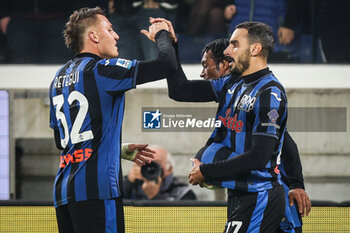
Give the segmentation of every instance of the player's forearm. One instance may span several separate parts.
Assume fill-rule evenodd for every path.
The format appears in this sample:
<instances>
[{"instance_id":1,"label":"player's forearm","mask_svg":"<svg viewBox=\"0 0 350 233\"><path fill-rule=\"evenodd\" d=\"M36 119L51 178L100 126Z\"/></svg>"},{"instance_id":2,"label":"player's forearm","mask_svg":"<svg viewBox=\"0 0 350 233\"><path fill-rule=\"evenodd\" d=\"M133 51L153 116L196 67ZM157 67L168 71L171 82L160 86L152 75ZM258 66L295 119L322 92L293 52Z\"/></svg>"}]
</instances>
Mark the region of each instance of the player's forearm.
<instances>
[{"instance_id":1,"label":"player's forearm","mask_svg":"<svg viewBox=\"0 0 350 233\"><path fill-rule=\"evenodd\" d=\"M159 51L158 55L156 59L151 61L141 61L139 65L139 70L137 76L136 84L141 84L149 82L156 81L162 79L171 74L175 73L177 68L176 56L175 51L169 38L169 34L166 30L162 30L156 34L156 41Z\"/></svg>"},{"instance_id":2,"label":"player's forearm","mask_svg":"<svg viewBox=\"0 0 350 233\"><path fill-rule=\"evenodd\" d=\"M243 175L253 170L262 169L266 166L268 162L271 158L277 141L275 138L267 136L262 136L253 136L253 145L252 149L231 159L209 164L203 164L200 166L200 170L204 177L209 180L230 180L234 178L238 175Z\"/></svg>"},{"instance_id":3,"label":"player's forearm","mask_svg":"<svg viewBox=\"0 0 350 233\"><path fill-rule=\"evenodd\" d=\"M296 144L288 132L286 131L284 136L284 140L281 158L282 158L287 178L288 184L290 189L299 188L305 189L301 162L297 146Z\"/></svg>"},{"instance_id":4,"label":"player's forearm","mask_svg":"<svg viewBox=\"0 0 350 233\"><path fill-rule=\"evenodd\" d=\"M200 80L195 80L187 81L184 85L178 84L176 82L176 77L171 77L167 79L169 93L169 97L177 101L184 102L206 102L215 101L216 99L215 95L213 91L209 82Z\"/></svg>"},{"instance_id":5,"label":"player's forearm","mask_svg":"<svg viewBox=\"0 0 350 233\"><path fill-rule=\"evenodd\" d=\"M199 80L191 81L193 80L188 80L183 70L179 59L178 50L178 44L173 44L176 52L177 62L177 72L167 77L168 90L169 96L172 99L183 102L206 102L215 101L215 95L213 91L209 81Z\"/></svg>"}]
</instances>

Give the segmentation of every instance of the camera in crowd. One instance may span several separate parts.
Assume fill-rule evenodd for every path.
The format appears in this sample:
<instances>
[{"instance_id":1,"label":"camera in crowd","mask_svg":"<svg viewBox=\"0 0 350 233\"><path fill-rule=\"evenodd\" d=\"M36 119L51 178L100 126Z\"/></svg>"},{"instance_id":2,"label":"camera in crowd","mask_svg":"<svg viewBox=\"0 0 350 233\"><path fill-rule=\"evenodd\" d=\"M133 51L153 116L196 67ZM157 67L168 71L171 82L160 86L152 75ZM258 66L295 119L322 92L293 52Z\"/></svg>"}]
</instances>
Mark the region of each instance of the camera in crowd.
<instances>
[{"instance_id":1,"label":"camera in crowd","mask_svg":"<svg viewBox=\"0 0 350 233\"><path fill-rule=\"evenodd\" d=\"M163 175L163 171L162 167L158 164L154 162L151 162L151 163L144 165L141 168L141 173L144 178L150 181L155 181L157 184L158 180L158 176L159 177Z\"/></svg>"}]
</instances>

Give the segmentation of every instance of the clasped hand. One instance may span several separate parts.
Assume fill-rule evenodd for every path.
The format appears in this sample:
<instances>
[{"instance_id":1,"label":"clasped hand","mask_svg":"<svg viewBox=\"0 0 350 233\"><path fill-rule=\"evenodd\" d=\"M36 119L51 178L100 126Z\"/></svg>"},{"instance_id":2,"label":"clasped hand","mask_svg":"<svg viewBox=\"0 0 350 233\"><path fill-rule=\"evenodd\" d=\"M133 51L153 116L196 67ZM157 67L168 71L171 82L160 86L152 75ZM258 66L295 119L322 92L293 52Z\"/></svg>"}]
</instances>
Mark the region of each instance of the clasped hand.
<instances>
[{"instance_id":1,"label":"clasped hand","mask_svg":"<svg viewBox=\"0 0 350 233\"><path fill-rule=\"evenodd\" d=\"M189 183L191 183L193 185L198 185L198 184L202 187L203 182L205 181L205 177L203 175L200 170L200 166L202 163L197 159L191 159L193 166L189 174L188 179Z\"/></svg>"},{"instance_id":2,"label":"clasped hand","mask_svg":"<svg viewBox=\"0 0 350 233\"><path fill-rule=\"evenodd\" d=\"M156 22L152 24L149 27L148 31L146 30L141 30L141 33L145 35L148 39L153 41L154 43L155 41L155 36L159 31L164 30L169 31L169 27L168 26L165 22Z\"/></svg>"}]
</instances>

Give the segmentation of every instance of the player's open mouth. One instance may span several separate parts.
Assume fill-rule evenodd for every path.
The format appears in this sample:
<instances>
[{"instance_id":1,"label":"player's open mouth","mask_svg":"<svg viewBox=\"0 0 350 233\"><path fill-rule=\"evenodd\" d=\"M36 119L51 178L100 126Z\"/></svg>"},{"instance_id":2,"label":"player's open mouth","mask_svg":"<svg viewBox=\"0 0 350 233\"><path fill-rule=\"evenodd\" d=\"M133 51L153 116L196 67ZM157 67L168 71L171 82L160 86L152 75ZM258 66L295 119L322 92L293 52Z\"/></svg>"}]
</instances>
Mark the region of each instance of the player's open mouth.
<instances>
[{"instance_id":1,"label":"player's open mouth","mask_svg":"<svg viewBox=\"0 0 350 233\"><path fill-rule=\"evenodd\" d=\"M228 56L226 56L225 58L228 62L229 60L229 66L233 66L234 62L235 62L234 59Z\"/></svg>"}]
</instances>

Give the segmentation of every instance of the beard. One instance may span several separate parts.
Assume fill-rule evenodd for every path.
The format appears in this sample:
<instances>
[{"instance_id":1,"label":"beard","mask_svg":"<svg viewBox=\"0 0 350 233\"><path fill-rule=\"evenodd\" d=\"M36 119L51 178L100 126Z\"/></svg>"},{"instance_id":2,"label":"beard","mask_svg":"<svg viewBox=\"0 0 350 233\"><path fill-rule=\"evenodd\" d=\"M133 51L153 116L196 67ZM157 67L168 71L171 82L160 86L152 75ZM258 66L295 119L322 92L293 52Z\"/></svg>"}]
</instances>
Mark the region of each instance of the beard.
<instances>
[{"instance_id":1,"label":"beard","mask_svg":"<svg viewBox=\"0 0 350 233\"><path fill-rule=\"evenodd\" d=\"M239 56L233 67L232 69L231 67L231 73L235 73L240 75L246 70L247 70L250 65L249 57L250 53L249 48L240 56Z\"/></svg>"}]
</instances>

